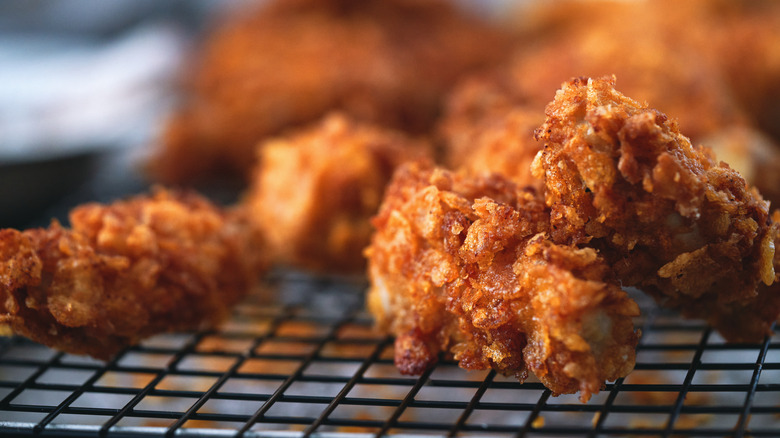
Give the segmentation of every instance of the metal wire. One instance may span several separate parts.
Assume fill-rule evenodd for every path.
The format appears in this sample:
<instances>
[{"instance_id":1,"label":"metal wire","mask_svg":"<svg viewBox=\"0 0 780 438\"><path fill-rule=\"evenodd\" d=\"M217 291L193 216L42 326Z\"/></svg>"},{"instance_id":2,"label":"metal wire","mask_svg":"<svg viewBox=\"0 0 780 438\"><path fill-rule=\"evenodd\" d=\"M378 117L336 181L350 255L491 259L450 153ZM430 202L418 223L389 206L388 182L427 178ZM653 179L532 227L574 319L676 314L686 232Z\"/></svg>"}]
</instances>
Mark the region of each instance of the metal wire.
<instances>
[{"instance_id":1,"label":"metal wire","mask_svg":"<svg viewBox=\"0 0 780 438\"><path fill-rule=\"evenodd\" d=\"M726 344L720 336L701 323L684 320L657 309L648 299L636 295L645 316L636 322L643 332L634 373L609 385L585 405L573 395L555 397L536 380L521 383L490 371L468 373L446 359L418 378L399 375L392 364L392 338L373 331L371 318L362 310L363 284L349 279L313 279L299 274L273 278L263 293L250 297L237 309L233 318L217 330L154 337L106 362L59 353L20 338L7 338L0 342L0 436L48 435L110 437L151 436L337 437L396 436L593 436L780 436L780 337L774 336L758 344Z\"/></svg>"}]
</instances>

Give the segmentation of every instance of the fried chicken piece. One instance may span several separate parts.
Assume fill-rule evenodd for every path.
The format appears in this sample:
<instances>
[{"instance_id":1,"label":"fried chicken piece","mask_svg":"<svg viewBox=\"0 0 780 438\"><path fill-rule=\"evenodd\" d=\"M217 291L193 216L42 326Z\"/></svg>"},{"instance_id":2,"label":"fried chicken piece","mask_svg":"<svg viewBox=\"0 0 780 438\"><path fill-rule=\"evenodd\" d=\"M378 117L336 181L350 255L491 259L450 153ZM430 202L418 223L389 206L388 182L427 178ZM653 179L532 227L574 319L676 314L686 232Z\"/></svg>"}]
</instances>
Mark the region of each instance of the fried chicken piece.
<instances>
[{"instance_id":1,"label":"fried chicken piece","mask_svg":"<svg viewBox=\"0 0 780 438\"><path fill-rule=\"evenodd\" d=\"M767 136L756 129L745 126L732 126L715 133L702 140L702 144L710 148L718 159L726 162L731 167L742 175L748 184L757 188L764 198L770 202L770 207L780 206L780 147Z\"/></svg>"},{"instance_id":2,"label":"fried chicken piece","mask_svg":"<svg viewBox=\"0 0 780 438\"><path fill-rule=\"evenodd\" d=\"M332 110L340 110L358 119L373 122L414 133L422 133L430 128L439 112L443 95L461 74L474 68L498 61L505 51L508 41L502 32L460 11L448 0L273 0L224 22L210 37L194 70L184 103L168 122L161 146L150 164L151 176L164 183L193 183L217 174L229 177L250 176L257 142L291 127L313 122Z\"/></svg>"},{"instance_id":3,"label":"fried chicken piece","mask_svg":"<svg viewBox=\"0 0 780 438\"><path fill-rule=\"evenodd\" d=\"M780 3L773 0L664 0L627 2L610 0L533 2L533 7L527 8L518 24L524 28L523 40L536 42L537 46L552 45L564 49L557 53L553 49L545 53L554 57L551 65L543 58L534 55L535 49L530 50L528 56L530 66L535 62L542 64L541 70L530 70L531 76L524 77L526 85L533 87L537 77L549 78L545 85L555 87L567 77L549 77L549 73L596 76L616 73L626 94L651 102L665 113L678 115L682 130L697 143L701 138L700 127L719 128L717 123L707 122L711 114L716 115L709 105L730 99L755 125L780 140L780 83L776 80L780 75ZM592 61L603 62L604 58L598 52L608 50L610 45L623 45L623 56L633 52L632 56L606 58L606 66L630 65L638 63L656 63L658 71L647 70L651 79L660 75L698 77L704 81L690 91L680 88L668 89L668 97L656 92L645 96L642 89L634 89L627 71L614 67L609 70L594 71L585 69ZM693 99L707 88L714 78L726 85L707 100ZM695 109L688 115L683 114L684 106L676 107L667 104L667 99L688 105ZM553 68L579 63L579 69L557 71ZM602 34L602 44L586 43L595 34ZM696 121L703 110L706 117L704 121ZM661 51L645 49L653 46L659 47ZM720 106L715 110L727 115Z\"/></svg>"},{"instance_id":4,"label":"fried chicken piece","mask_svg":"<svg viewBox=\"0 0 780 438\"><path fill-rule=\"evenodd\" d=\"M774 1L766 3L772 6L731 23L726 27L726 31L720 33L721 44L710 53L714 59L722 62L721 66L738 100L751 115L761 129L773 136L776 140L780 142L780 66L780 4ZM728 50L728 54L724 55L724 50Z\"/></svg>"},{"instance_id":5,"label":"fried chicken piece","mask_svg":"<svg viewBox=\"0 0 780 438\"><path fill-rule=\"evenodd\" d=\"M533 137L534 130L544 121L543 112L512 104L500 92L492 95L490 87L485 88L480 80L468 81L456 89L448 100L444 115L438 126L438 133L444 145L444 155L443 160L449 167L475 173L499 173L513 180L516 184L542 189L541 181L531 175L530 166L541 145Z\"/></svg>"},{"instance_id":6,"label":"fried chicken piece","mask_svg":"<svg viewBox=\"0 0 780 438\"><path fill-rule=\"evenodd\" d=\"M735 99L747 112L759 128L773 136L776 140L780 139L780 84L777 79L780 75L780 35L777 30L780 26L780 3L773 0L706 0L686 1L684 5L674 0L662 0L652 9L666 11L658 20L664 24L663 37L668 41L684 47L690 52L695 52L712 64L725 79Z\"/></svg>"},{"instance_id":7,"label":"fried chicken piece","mask_svg":"<svg viewBox=\"0 0 780 438\"><path fill-rule=\"evenodd\" d=\"M372 229L369 220L378 210L384 190L395 168L404 161L423 159L430 156L430 146L425 142L412 139L398 132L351 120L342 114L331 114L316 124L283 137L267 141L258 148L259 159L252 185L245 200L253 223L263 233L270 255L277 263L316 271L346 273L365 272L365 261L362 252L369 242Z\"/></svg>"},{"instance_id":8,"label":"fried chicken piece","mask_svg":"<svg viewBox=\"0 0 780 438\"><path fill-rule=\"evenodd\" d=\"M657 35L666 27L653 13L645 13L645 5L622 2L568 2L540 5L541 9L556 12L559 16L547 17L548 24L540 25L544 30L531 34L526 43L518 48L503 66L462 79L449 95L444 116L438 127L445 163L452 168L464 167L471 171L495 171L511 177L520 184L541 188L541 182L530 174L530 163L541 145L533 140L530 133L542 123L542 110L562 81L579 74L599 75L617 73L623 80L622 85L630 95L651 101L662 109L679 116L681 125L698 140L722 130L724 126L747 127L749 117L731 97L725 80L710 60ZM571 11L564 7L574 4ZM583 24L582 17L589 18Z\"/></svg>"},{"instance_id":9,"label":"fried chicken piece","mask_svg":"<svg viewBox=\"0 0 780 438\"><path fill-rule=\"evenodd\" d=\"M586 245L597 249L616 272L623 286L636 286L651 294L660 304L679 310L687 317L705 319L730 341L755 341L767 334L780 309L780 295L762 285L770 285L776 280L774 258L778 227L769 217L767 202L724 162L717 163L708 149L693 146L680 132L677 123L663 114L616 91L614 78L578 78L565 83L546 110L547 120L537 131L537 138L545 143L533 166L534 175L544 179L546 204L551 208L552 240L560 244Z\"/></svg>"},{"instance_id":10,"label":"fried chicken piece","mask_svg":"<svg viewBox=\"0 0 780 438\"><path fill-rule=\"evenodd\" d=\"M464 369L485 369L490 367L524 381L530 370L555 394L580 392L583 403L604 386L604 382L624 376L633 369L639 333L634 331L632 317L638 315L638 307L614 281L610 270L594 250L555 244L548 239L549 211L532 189L522 189L497 174L471 178L416 163L401 165L389 187L379 213L372 222L377 229L367 252L371 285L368 295L368 306L379 326L395 334L395 363L403 374L419 374L436 362L439 352L451 353Z\"/></svg>"},{"instance_id":11,"label":"fried chicken piece","mask_svg":"<svg viewBox=\"0 0 780 438\"><path fill-rule=\"evenodd\" d=\"M0 322L7 330L63 351L106 359L144 338L161 332L195 329L217 323L227 316L230 308L256 284L265 263L258 248L259 238L252 230L242 209L222 210L194 193L174 193L159 189L149 196L140 196L109 205L89 204L74 209L70 215L71 229L64 228L55 221L48 229L0 230Z\"/></svg>"},{"instance_id":12,"label":"fried chicken piece","mask_svg":"<svg viewBox=\"0 0 780 438\"><path fill-rule=\"evenodd\" d=\"M702 49L693 47L680 38L674 38L666 22L666 14L673 14L670 9L653 8L652 2L587 1L559 1L555 2L534 2L542 11L532 11L522 17L526 21L542 21L530 25L538 28L524 36L525 43L517 48L505 64L490 75L482 75L483 89L492 87L492 94L503 93L509 101L541 111L562 82L579 75L594 77L613 74L620 78L622 90L637 100L651 102L660 110L679 118L680 127L696 141L728 125L748 123L749 118L745 110L735 98L722 70ZM687 26L679 26L678 34L687 31Z\"/></svg>"}]
</instances>

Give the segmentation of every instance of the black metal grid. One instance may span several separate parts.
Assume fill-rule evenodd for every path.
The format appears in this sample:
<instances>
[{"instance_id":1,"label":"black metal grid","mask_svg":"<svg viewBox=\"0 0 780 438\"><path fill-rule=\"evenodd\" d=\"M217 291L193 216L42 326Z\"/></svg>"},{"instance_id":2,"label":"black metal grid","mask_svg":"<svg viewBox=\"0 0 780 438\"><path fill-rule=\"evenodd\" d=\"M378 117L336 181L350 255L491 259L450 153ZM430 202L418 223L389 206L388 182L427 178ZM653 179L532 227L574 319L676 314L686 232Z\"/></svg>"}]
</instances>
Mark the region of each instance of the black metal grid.
<instances>
[{"instance_id":1,"label":"black metal grid","mask_svg":"<svg viewBox=\"0 0 780 438\"><path fill-rule=\"evenodd\" d=\"M727 344L702 323L685 321L655 308L649 300L636 294L644 315L637 323L643 330L635 372L611 385L584 405L573 395L554 397L537 381L520 382L491 372L466 372L446 360L417 379L399 375L392 365L392 339L373 332L371 318L362 310L363 283L346 279L313 279L298 275L287 275L271 280L264 289L237 307L234 317L218 330L156 337L124 352L108 363L59 353L19 338L7 338L0 346L0 435L126 436L246 436L275 437L306 436L363 437L387 435L432 436L780 436L780 337L774 336L759 344Z\"/></svg>"}]
</instances>

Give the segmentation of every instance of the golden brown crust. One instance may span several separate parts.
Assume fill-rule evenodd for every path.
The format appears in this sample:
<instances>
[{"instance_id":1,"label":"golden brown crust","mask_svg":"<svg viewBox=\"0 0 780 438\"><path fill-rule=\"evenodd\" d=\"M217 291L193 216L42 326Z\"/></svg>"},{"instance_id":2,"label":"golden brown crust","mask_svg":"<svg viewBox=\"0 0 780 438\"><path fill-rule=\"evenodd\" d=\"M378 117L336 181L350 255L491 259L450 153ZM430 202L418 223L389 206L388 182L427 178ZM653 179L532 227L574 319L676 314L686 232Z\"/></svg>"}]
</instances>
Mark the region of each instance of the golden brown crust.
<instances>
[{"instance_id":1,"label":"golden brown crust","mask_svg":"<svg viewBox=\"0 0 780 438\"><path fill-rule=\"evenodd\" d=\"M249 176L256 143L267 136L279 134L282 130L317 120L330 110L339 110L359 119L418 133L429 129L439 111L443 94L462 72L499 60L507 44L506 37L495 29L457 10L451 2L440 0L324 1L274 0L225 22L208 40L193 75L184 104L169 122L162 146L150 164L152 176L165 183L192 183L219 173L227 177Z\"/></svg>"},{"instance_id":2,"label":"golden brown crust","mask_svg":"<svg viewBox=\"0 0 780 438\"><path fill-rule=\"evenodd\" d=\"M72 229L65 229L55 222L48 228L19 231L8 229L0 230L0 285L2 292L0 320L14 332L44 344L75 354L87 354L104 359L150 335L167 331L196 329L201 326L214 324L226 317L231 306L254 286L265 263L260 257L259 239L249 228L243 210L223 211L201 197L190 193L172 193L158 188L152 196L140 196L109 205L89 204L73 209L70 218Z\"/></svg>"},{"instance_id":3,"label":"golden brown crust","mask_svg":"<svg viewBox=\"0 0 780 438\"><path fill-rule=\"evenodd\" d=\"M681 310L685 316L706 319L729 340L756 340L767 334L780 306L780 298L759 285L775 282L773 262L777 227L770 221L767 204L754 189L749 188L742 177L724 163L717 164L709 150L694 146L665 115L617 92L614 78L578 78L564 84L546 110L547 120L537 131L537 138L546 143L534 164L534 174L545 179L547 204L552 208L553 241L595 247L611 263L624 285L636 286L651 294L663 305ZM775 308L766 312L755 307L762 302ZM761 321L752 320L762 314Z\"/></svg>"},{"instance_id":4,"label":"golden brown crust","mask_svg":"<svg viewBox=\"0 0 780 438\"><path fill-rule=\"evenodd\" d=\"M398 132L354 121L341 114L331 114L315 125L294 132L285 137L269 140L258 148L259 158L252 185L245 201L253 222L265 237L271 257L279 264L323 272L357 273L365 271L365 261L362 252L369 242L372 229L369 220L377 211L385 188L395 168L404 161L424 159L430 155L430 148L427 143L409 138Z\"/></svg>"},{"instance_id":5,"label":"golden brown crust","mask_svg":"<svg viewBox=\"0 0 780 438\"><path fill-rule=\"evenodd\" d=\"M553 244L548 238L549 212L532 190L525 190L496 175L471 178L416 163L402 166L397 171L374 223L377 230L367 251L371 282L367 305L380 325L396 335L395 361L402 373L416 374L434 364L440 352L450 353L465 369L484 369L490 367L523 380L530 370L555 394L580 392L584 402L603 387L604 381L624 376L633 368L638 334L634 331L631 317L638 315L638 307L613 281L610 271L594 250Z\"/></svg>"}]
</instances>

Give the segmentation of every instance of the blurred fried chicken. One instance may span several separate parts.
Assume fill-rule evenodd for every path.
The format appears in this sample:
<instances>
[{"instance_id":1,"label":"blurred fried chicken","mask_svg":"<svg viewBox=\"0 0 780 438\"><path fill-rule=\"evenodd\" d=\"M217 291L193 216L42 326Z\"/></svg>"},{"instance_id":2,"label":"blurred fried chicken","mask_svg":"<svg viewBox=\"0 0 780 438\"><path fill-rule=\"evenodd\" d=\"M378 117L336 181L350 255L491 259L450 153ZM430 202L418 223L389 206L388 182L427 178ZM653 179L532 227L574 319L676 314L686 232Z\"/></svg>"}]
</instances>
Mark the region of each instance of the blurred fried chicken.
<instances>
[{"instance_id":1,"label":"blurred fried chicken","mask_svg":"<svg viewBox=\"0 0 780 438\"><path fill-rule=\"evenodd\" d=\"M670 41L655 37L661 27L657 22L637 11L625 12L595 17L601 25L575 26L532 41L516 49L504 66L466 81L482 82L481 88L489 95L504 95L505 100L541 111L562 82L576 76L596 77L615 74L621 80L622 88L637 100L651 102L660 110L678 117L681 127L696 140L727 125L746 123L749 118L734 98L721 72L702 55ZM588 18L597 14L593 11L589 11Z\"/></svg>"},{"instance_id":2,"label":"blurred fried chicken","mask_svg":"<svg viewBox=\"0 0 780 438\"><path fill-rule=\"evenodd\" d=\"M522 51L525 65L539 67L526 70L522 86L532 91L539 86L547 93L570 75L597 76L616 73L625 92L639 100L646 100L661 110L680 118L681 129L696 142L713 128L720 129L718 118L729 115L722 103L730 101L755 124L776 139L780 139L780 57L780 2L772 0L647 0L637 1L597 0L561 0L542 2L531 2L517 22L524 38L533 47ZM665 77L666 90L654 87L652 79ZM641 81L646 91L634 85L634 81ZM646 74L635 68L644 65ZM677 85L687 83L690 90ZM698 77L701 83L690 81ZM598 65L606 68L595 70Z\"/></svg>"},{"instance_id":3,"label":"blurred fried chicken","mask_svg":"<svg viewBox=\"0 0 780 438\"><path fill-rule=\"evenodd\" d=\"M764 198L770 202L770 208L780 207L780 147L766 135L756 129L745 126L733 126L722 129L703 139L701 143L711 149L718 160L725 161L745 179L747 183L757 188Z\"/></svg>"},{"instance_id":4,"label":"blurred fried chicken","mask_svg":"<svg viewBox=\"0 0 780 438\"><path fill-rule=\"evenodd\" d=\"M545 120L542 112L519 105L514 105L500 93L492 94L490 88L484 88L481 81L475 80L466 82L456 89L449 98L438 127L438 135L444 144L443 161L450 168L463 170L474 173L499 173L511 179L520 186L531 186L538 189L542 188L541 181L531 175L530 166L541 145L533 137L534 130Z\"/></svg>"},{"instance_id":5,"label":"blurred fried chicken","mask_svg":"<svg viewBox=\"0 0 780 438\"><path fill-rule=\"evenodd\" d=\"M418 374L435 363L440 352L451 353L464 369L484 369L489 367L524 380L530 370L555 394L580 392L584 402L603 387L605 381L625 376L634 366L638 333L633 330L632 317L638 315L638 307L614 281L609 269L594 250L555 244L549 240L549 211L531 189L522 189L496 174L470 178L417 163L401 165L389 187L379 213L373 221L377 230L367 251L371 284L367 302L379 325L396 335L395 363L403 374Z\"/></svg>"},{"instance_id":6,"label":"blurred fried chicken","mask_svg":"<svg viewBox=\"0 0 780 438\"><path fill-rule=\"evenodd\" d=\"M140 196L109 205L89 204L76 208L70 215L71 229L64 228L55 221L48 229L0 230L0 289L2 293L0 323L12 332L64 351L104 359L150 335L168 331L193 329L217 323L228 315L229 309L255 285L265 264L260 255L258 237L248 225L245 212L240 209L224 211L194 193L174 193L159 189L150 196Z\"/></svg>"},{"instance_id":7,"label":"blurred fried chicken","mask_svg":"<svg viewBox=\"0 0 780 438\"><path fill-rule=\"evenodd\" d=\"M773 0L689 0L683 3L675 0L660 0L652 8L656 19L663 24L663 38L672 44L684 47L688 51L706 59L725 79L734 98L749 115L757 126L780 141L780 40L780 2Z\"/></svg>"},{"instance_id":8,"label":"blurred fried chicken","mask_svg":"<svg viewBox=\"0 0 780 438\"><path fill-rule=\"evenodd\" d=\"M717 163L708 149L694 146L665 115L617 92L614 78L589 79L579 78L565 83L546 110L547 120L537 131L537 138L545 143L533 166L534 174L545 181L547 205L551 207L552 240L560 244L586 245L597 249L613 268L623 285L636 286L654 296L661 305L681 310L685 316L705 319L730 341L755 341L767 334L780 309L780 294L765 286L775 282L774 258L778 227L769 217L767 204L756 191L748 186L740 175L723 162Z\"/></svg>"},{"instance_id":9,"label":"blurred fried chicken","mask_svg":"<svg viewBox=\"0 0 780 438\"><path fill-rule=\"evenodd\" d=\"M211 35L194 70L183 105L168 123L163 143L150 164L151 176L164 183L190 183L219 174L230 177L249 176L255 156L254 149L257 142L290 127L315 121L331 110L342 110L354 117L415 133L429 129L439 111L443 94L464 71L499 60L507 46L507 39L501 32L460 11L449 0L273 0L227 21Z\"/></svg>"},{"instance_id":10,"label":"blurred fried chicken","mask_svg":"<svg viewBox=\"0 0 780 438\"><path fill-rule=\"evenodd\" d=\"M443 146L444 163L453 168L464 167L472 171L496 171L511 177L520 184L541 187L541 182L530 175L530 162L540 146L529 133L543 122L542 110L562 81L577 75L599 76L617 74L626 93L641 100L646 100L679 119L684 130L697 140L721 131L726 127L748 127L748 117L732 96L724 76L711 59L668 37L667 25L659 14L643 2L592 1L558 1L540 3L524 15L524 23L536 29L525 29L526 42L515 49L504 65L463 78L451 92L437 130Z\"/></svg>"},{"instance_id":11,"label":"blurred fried chicken","mask_svg":"<svg viewBox=\"0 0 780 438\"><path fill-rule=\"evenodd\" d=\"M372 229L369 220L377 211L385 188L395 168L404 161L423 159L430 156L430 146L425 142L413 140L397 132L354 121L341 114L331 114L315 125L302 129L282 138L268 140L258 148L259 157L253 183L245 200L252 221L265 237L270 256L278 263L323 272L355 273L365 271L365 261L362 252L369 242Z\"/></svg>"}]
</instances>

